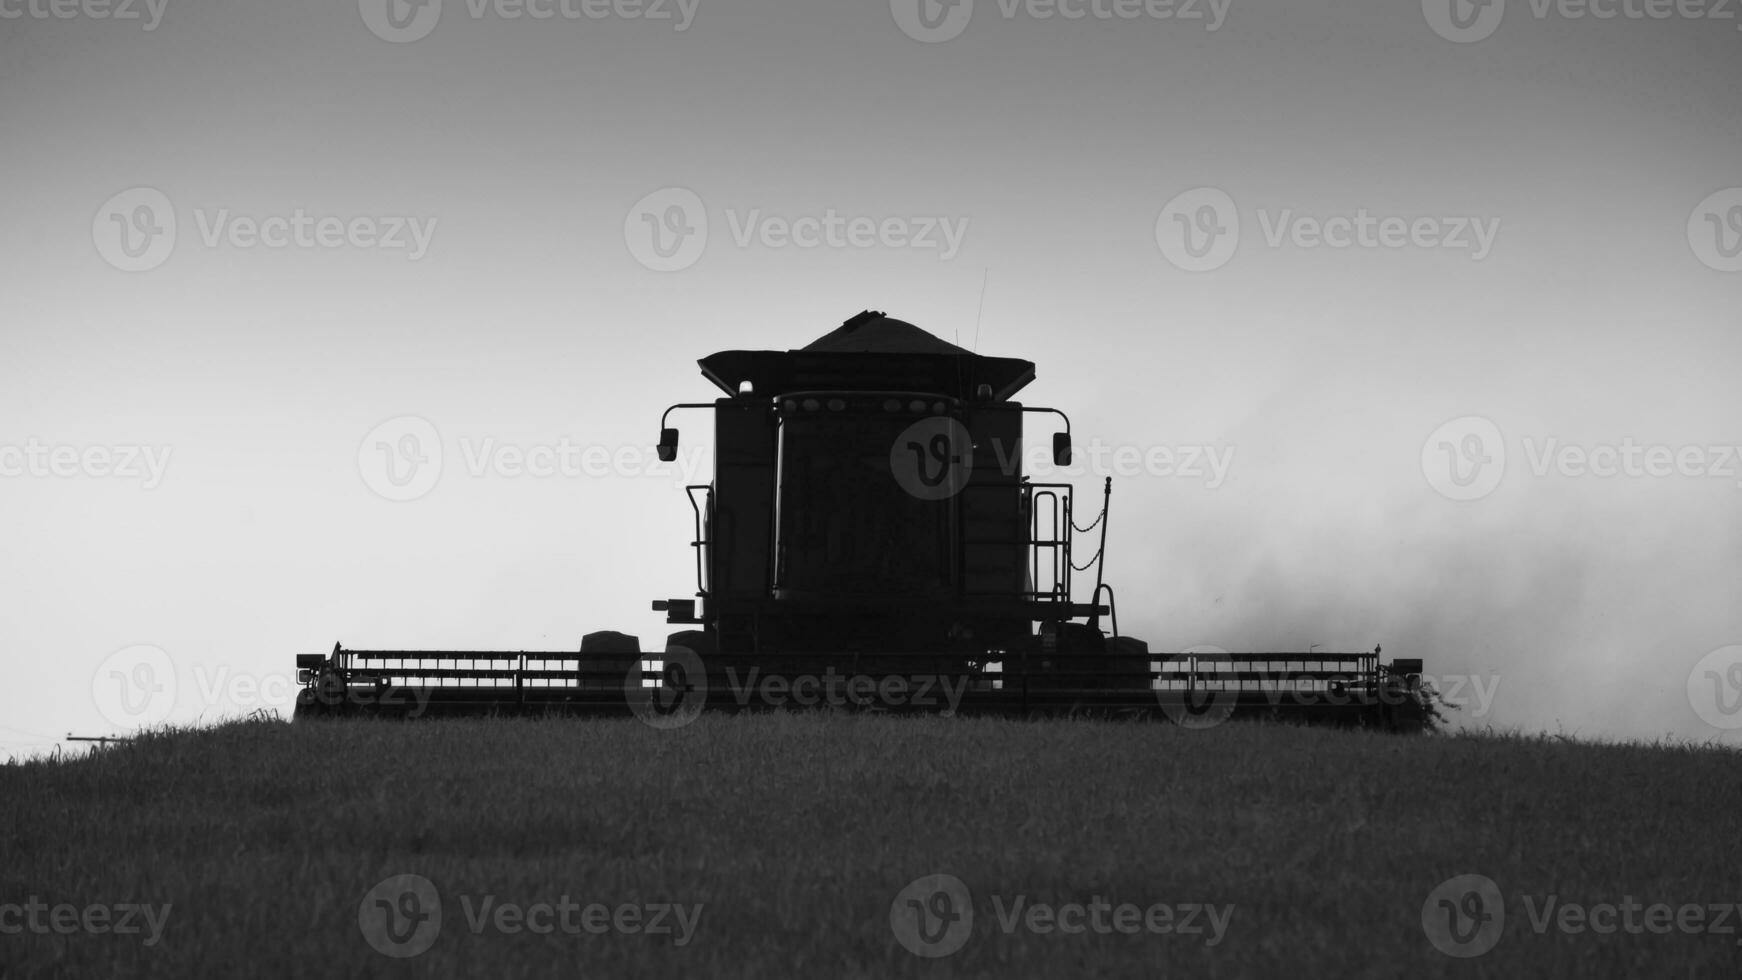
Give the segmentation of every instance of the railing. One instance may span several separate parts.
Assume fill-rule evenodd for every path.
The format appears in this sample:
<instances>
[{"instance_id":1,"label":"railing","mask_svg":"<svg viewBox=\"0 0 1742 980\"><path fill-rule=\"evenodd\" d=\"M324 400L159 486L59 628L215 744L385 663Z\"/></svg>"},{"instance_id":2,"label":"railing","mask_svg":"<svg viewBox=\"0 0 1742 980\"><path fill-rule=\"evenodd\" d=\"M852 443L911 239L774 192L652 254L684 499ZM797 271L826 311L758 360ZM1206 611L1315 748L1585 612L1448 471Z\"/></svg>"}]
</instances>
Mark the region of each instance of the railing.
<instances>
[{"instance_id":1,"label":"railing","mask_svg":"<svg viewBox=\"0 0 1742 980\"><path fill-rule=\"evenodd\" d=\"M1030 563L1029 594L1034 599L1068 603L1071 596L1071 554L1073 485L1060 483L1024 483L1024 509L1029 513ZM1043 566L1043 552L1048 556Z\"/></svg>"},{"instance_id":2,"label":"railing","mask_svg":"<svg viewBox=\"0 0 1742 980\"><path fill-rule=\"evenodd\" d=\"M1107 517L1110 504L1111 480L1104 484L1103 508L1097 517L1086 526L1076 526L1074 519L1074 485L1062 483L1025 483L1023 506L1029 517L1030 560L1028 596L1038 601L1055 603L1068 609L1073 601L1073 573L1094 570L1095 584L1089 605L1099 610L1103 591L1107 594L1106 611L1114 616L1113 635L1118 635L1112 590L1103 580ZM1081 565L1075 563L1072 550L1074 534L1092 532L1099 525L1101 529L1100 544L1094 554ZM1092 623L1098 626L1100 614L1098 610L1092 617Z\"/></svg>"},{"instance_id":3,"label":"railing","mask_svg":"<svg viewBox=\"0 0 1742 980\"><path fill-rule=\"evenodd\" d=\"M685 485L685 491L695 517L695 537L690 544L695 552L697 590L697 598L707 599L708 591L705 573L705 552L710 543L708 535L712 528L714 519L712 486L708 484ZM706 494L705 502L698 504L695 493L699 490Z\"/></svg>"}]
</instances>

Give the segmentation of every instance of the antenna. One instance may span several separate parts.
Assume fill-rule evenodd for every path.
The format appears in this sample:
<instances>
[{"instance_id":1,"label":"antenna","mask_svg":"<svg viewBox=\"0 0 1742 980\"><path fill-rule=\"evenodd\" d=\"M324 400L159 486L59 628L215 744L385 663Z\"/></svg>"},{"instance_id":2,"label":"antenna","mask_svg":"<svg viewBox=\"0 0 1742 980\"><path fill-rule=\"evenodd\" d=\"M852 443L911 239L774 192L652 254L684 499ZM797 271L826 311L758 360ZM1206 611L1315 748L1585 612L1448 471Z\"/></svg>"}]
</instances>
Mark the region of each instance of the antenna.
<instances>
[{"instance_id":1,"label":"antenna","mask_svg":"<svg viewBox=\"0 0 1742 980\"><path fill-rule=\"evenodd\" d=\"M989 277L989 267L983 270L983 277L982 288L976 318L973 351L977 353L978 342L981 318L983 310L987 284Z\"/></svg>"}]
</instances>

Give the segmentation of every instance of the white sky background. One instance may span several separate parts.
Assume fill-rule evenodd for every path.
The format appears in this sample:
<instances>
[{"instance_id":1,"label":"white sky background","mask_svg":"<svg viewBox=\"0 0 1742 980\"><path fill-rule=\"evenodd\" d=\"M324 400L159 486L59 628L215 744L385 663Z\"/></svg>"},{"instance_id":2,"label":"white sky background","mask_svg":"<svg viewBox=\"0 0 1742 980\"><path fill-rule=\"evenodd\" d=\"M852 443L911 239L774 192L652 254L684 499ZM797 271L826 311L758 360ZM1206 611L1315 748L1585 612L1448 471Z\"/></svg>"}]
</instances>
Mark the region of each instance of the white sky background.
<instances>
[{"instance_id":1,"label":"white sky background","mask_svg":"<svg viewBox=\"0 0 1742 980\"><path fill-rule=\"evenodd\" d=\"M669 477L469 477L460 441L650 447L666 404L714 397L693 361L718 349L799 347L869 306L970 346L986 276L979 351L1038 362L1026 401L1069 411L1079 443L1232 449L1228 482L1140 474L1116 479L1108 564L1125 630L1159 649L1372 649L1499 685L1490 711L1466 723L1624 737L1721 735L1689 706L1688 674L1709 651L1742 641L1742 462L1732 477L1536 477L1523 443L1742 445L1742 276L1703 265L1688 238L1689 213L1713 191L1742 185L1742 36L1737 21L1540 18L1516 0L1492 38L1460 45L1436 36L1415 3L1234 4L1216 32L1200 22L1006 19L986 0L957 39L921 44L898 30L887 4L702 3L687 31L640 19L475 20L454 0L426 39L390 44L368 31L355 6L169 0L159 27L91 19L0 19L0 445L155 446L173 453L162 485L87 476L0 477L0 748L26 748L68 731L113 732L92 698L93 672L116 649L152 643L177 663L176 720L209 719L271 701L204 697L212 683L290 673L294 654L331 648L574 649L585 631L620 628L656 649L668 628L647 602L693 589L690 509ZM426 256L385 249L206 247L197 217L291 215L413 218L437 222ZM1269 247L1259 213L1329 216L1498 219L1493 250ZM915 248L738 247L729 222L762 213L967 220L959 255ZM357 447L376 424L406 414L430 419L442 434L447 465L434 492L409 504L383 501L360 478ZM1156 216L1174 195L1204 185L1228 192L1243 222L1239 252L1213 272L1181 271L1156 246ZM1479 501L1447 500L1423 476L1422 444L1443 422L1474 414L1495 422L1509 454L1500 487ZM111 195L142 185L165 193L180 225L174 254L149 272L119 272L93 245L92 218ZM712 227L704 255L682 272L650 272L625 245L625 218L644 195L671 185L699 194ZM701 415L679 416L688 451L708 442Z\"/></svg>"}]
</instances>

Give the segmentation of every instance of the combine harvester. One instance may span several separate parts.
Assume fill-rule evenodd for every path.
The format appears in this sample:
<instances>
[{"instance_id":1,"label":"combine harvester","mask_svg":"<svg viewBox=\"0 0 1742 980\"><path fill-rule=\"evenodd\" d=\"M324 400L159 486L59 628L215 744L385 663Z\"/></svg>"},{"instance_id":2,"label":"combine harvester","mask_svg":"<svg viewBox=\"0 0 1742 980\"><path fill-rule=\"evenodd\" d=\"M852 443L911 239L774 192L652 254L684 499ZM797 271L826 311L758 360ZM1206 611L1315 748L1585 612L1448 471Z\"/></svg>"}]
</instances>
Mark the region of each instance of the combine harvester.
<instances>
[{"instance_id":1,"label":"combine harvester","mask_svg":"<svg viewBox=\"0 0 1742 980\"><path fill-rule=\"evenodd\" d=\"M1036 375L1032 361L978 355L870 310L800 350L719 352L698 361L703 375L725 393L713 402L672 405L661 419L658 458L675 460L680 432L666 424L678 409L713 413L713 483L686 486L695 530L695 595L652 602L676 627L659 654L643 653L636 637L606 630L583 636L578 652L347 651L299 655L297 716L635 712L656 723L686 719L704 708L734 710L825 703L895 711L1152 716L1199 727L1234 716L1279 717L1416 732L1425 720L1418 659L1380 663L1379 653L1151 653L1143 641L1120 634L1113 590L1102 578L1112 480L1103 483L1098 517L1079 527L1072 485L1030 482L1021 472L1026 418L1052 415L1051 456L1060 467L1072 461L1070 422L1063 412L1012 400ZM1094 554L1077 565L1077 534L1099 534ZM1094 570L1088 602L1075 600L1074 575Z\"/></svg>"}]
</instances>

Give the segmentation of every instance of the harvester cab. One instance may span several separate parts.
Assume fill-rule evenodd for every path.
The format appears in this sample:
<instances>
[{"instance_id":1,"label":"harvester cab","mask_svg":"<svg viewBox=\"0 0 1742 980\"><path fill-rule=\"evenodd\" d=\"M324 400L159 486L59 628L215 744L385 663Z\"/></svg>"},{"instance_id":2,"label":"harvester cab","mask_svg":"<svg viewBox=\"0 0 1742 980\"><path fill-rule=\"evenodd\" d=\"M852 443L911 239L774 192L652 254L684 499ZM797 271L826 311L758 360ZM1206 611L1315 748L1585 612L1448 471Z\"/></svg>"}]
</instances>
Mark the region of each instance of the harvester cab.
<instances>
[{"instance_id":1,"label":"harvester cab","mask_svg":"<svg viewBox=\"0 0 1742 980\"><path fill-rule=\"evenodd\" d=\"M1107 646L1098 621L1113 614L1111 590L1098 582L1090 603L1073 601L1072 572L1100 567L1099 554L1079 567L1073 559L1073 488L1068 484L1030 482L1023 474L1025 416L1056 416L1052 458L1063 466L1072 459L1069 419L1056 409L1021 405L1013 397L1035 377L1031 361L977 355L880 313L866 311L799 351L723 351L700 360L703 374L725 394L712 403L673 405L661 421L661 455L675 455L679 434L669 417L680 410L712 412L714 482L687 487L694 517L697 578L693 597L659 600L669 623L694 626L668 639L724 666L766 669L768 659L820 669L832 661L870 675L918 667L959 672L998 666L1000 674L1066 652L1102 654ZM1145 690L1147 661L1138 656L1127 686Z\"/></svg>"}]
</instances>

